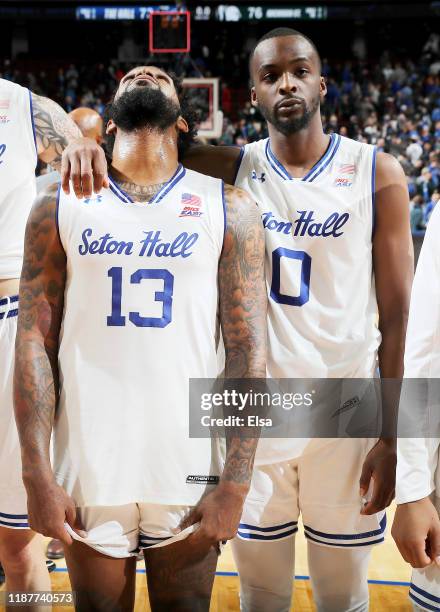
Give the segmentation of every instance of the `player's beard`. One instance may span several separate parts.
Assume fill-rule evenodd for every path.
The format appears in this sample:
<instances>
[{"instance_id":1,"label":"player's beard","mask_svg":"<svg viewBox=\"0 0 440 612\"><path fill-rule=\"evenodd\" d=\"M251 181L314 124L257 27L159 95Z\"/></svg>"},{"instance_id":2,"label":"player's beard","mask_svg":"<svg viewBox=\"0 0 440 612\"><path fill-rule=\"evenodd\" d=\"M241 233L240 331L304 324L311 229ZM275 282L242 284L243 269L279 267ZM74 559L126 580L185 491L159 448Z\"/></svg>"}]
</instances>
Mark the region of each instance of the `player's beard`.
<instances>
[{"instance_id":1,"label":"player's beard","mask_svg":"<svg viewBox=\"0 0 440 612\"><path fill-rule=\"evenodd\" d=\"M148 127L152 129L156 129L161 131L166 129L175 123L180 115L180 107L178 103L168 98L160 89L150 86L134 87L134 88L121 94L117 99L112 102L109 108L108 115L121 130L128 132Z\"/></svg>"},{"instance_id":2,"label":"player's beard","mask_svg":"<svg viewBox=\"0 0 440 612\"><path fill-rule=\"evenodd\" d=\"M258 107L265 120L276 128L276 130L286 136L291 135L307 128L320 106L320 97L318 94L311 102L308 107L305 102L302 106L303 110L300 116L292 117L280 117L276 108L270 108L260 102L259 103Z\"/></svg>"}]
</instances>

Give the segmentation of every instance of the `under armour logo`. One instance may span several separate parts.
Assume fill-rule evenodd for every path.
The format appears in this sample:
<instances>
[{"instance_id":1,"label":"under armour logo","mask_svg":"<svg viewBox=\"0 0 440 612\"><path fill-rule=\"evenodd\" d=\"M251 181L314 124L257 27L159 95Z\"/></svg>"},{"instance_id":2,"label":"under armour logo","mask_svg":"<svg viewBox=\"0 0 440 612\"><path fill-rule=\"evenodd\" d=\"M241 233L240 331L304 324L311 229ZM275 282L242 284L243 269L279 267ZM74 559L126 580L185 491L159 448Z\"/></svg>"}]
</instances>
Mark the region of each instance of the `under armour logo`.
<instances>
[{"instance_id":1,"label":"under armour logo","mask_svg":"<svg viewBox=\"0 0 440 612\"><path fill-rule=\"evenodd\" d=\"M84 201L85 204L94 203L101 203L102 199L102 195L98 195L94 198L86 198Z\"/></svg>"},{"instance_id":2,"label":"under armour logo","mask_svg":"<svg viewBox=\"0 0 440 612\"><path fill-rule=\"evenodd\" d=\"M255 170L253 170L252 173L251 177L253 180L257 180L261 182L262 183L264 183L266 179L265 178L265 173L263 172L258 176Z\"/></svg>"}]
</instances>

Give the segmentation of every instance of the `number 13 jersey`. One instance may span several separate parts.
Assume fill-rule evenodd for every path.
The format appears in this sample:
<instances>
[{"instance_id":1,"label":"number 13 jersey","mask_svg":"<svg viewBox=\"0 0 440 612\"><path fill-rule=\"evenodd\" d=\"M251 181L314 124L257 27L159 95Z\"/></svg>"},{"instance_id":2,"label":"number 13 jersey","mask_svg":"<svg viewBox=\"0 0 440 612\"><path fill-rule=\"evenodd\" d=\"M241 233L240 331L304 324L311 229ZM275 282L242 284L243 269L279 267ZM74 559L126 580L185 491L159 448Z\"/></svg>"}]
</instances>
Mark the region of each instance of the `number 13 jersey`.
<instances>
[{"instance_id":1,"label":"number 13 jersey","mask_svg":"<svg viewBox=\"0 0 440 612\"><path fill-rule=\"evenodd\" d=\"M67 256L67 278L59 355L61 390L54 435L56 477L79 506L118 505L133 503L196 504L206 486L217 481L219 469L210 439L189 439L189 378L215 378L217 374L216 337L218 292L217 287L218 262L223 244L225 219L222 182L187 170L180 165L174 176L149 203L135 203L113 183L100 194L83 200L59 192L58 222L61 241Z\"/></svg>"},{"instance_id":2,"label":"number 13 jersey","mask_svg":"<svg viewBox=\"0 0 440 612\"><path fill-rule=\"evenodd\" d=\"M372 260L372 236L374 229L374 193L376 149L371 146L332 133L326 153L303 178L292 178L273 153L269 138L244 146L235 184L249 192L259 205L265 230L266 248L266 273L269 297L269 340L268 373L272 378L371 377L375 369L380 336L377 324L377 307ZM264 447L272 445L271 461L288 459L296 454L281 448L294 445L296 441L285 441L276 448L271 439L260 440L258 456L264 455Z\"/></svg>"}]
</instances>

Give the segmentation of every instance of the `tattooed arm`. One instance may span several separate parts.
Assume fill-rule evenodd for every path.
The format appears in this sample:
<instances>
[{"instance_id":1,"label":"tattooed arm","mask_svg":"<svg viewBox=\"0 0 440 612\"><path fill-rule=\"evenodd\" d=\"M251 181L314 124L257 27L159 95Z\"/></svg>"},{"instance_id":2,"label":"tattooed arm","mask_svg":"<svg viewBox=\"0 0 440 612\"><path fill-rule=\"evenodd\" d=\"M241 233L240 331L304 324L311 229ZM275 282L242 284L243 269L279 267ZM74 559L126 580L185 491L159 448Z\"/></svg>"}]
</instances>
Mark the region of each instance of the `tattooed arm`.
<instances>
[{"instance_id":1,"label":"tattooed arm","mask_svg":"<svg viewBox=\"0 0 440 612\"><path fill-rule=\"evenodd\" d=\"M33 117L37 146L38 155L40 160L50 164L59 171L61 165L61 156L68 143L82 136L80 130L73 121L59 105L51 99L37 95L32 93L32 99Z\"/></svg>"},{"instance_id":2,"label":"tattooed arm","mask_svg":"<svg viewBox=\"0 0 440 612\"><path fill-rule=\"evenodd\" d=\"M55 410L58 399L58 350L59 332L62 319L66 273L66 257L59 238L56 226L56 186L51 186L36 199L26 227L24 258L20 286L20 304L16 342L14 384L14 400L15 416L20 438L22 458L23 479L28 496L29 524L34 530L70 543L70 538L63 527L66 516L69 523L74 521L74 504L55 482L50 463L49 445Z\"/></svg>"},{"instance_id":3,"label":"tattooed arm","mask_svg":"<svg viewBox=\"0 0 440 612\"><path fill-rule=\"evenodd\" d=\"M255 204L244 191L226 185L225 189L227 226L223 249L219 264L220 319L226 355L225 376L241 386L246 385L245 379L264 379L266 372L267 296L264 272L264 254L265 248L263 228L258 210ZM238 427L234 430L228 426L226 436L227 452L225 466L218 485L215 490L205 496L181 524L182 529L200 520L200 527L193 536L205 537L211 542L230 539L236 535L244 501L249 490L259 433L259 427Z\"/></svg>"},{"instance_id":4,"label":"tattooed arm","mask_svg":"<svg viewBox=\"0 0 440 612\"><path fill-rule=\"evenodd\" d=\"M48 163L56 169L62 171L61 161L63 152L70 143L72 152L72 160L64 160L64 167L68 167L72 177L72 181L78 180L77 176L82 159L87 158L90 164L89 170L83 173L82 181L90 196L92 189L92 176L93 178L93 190L98 193L103 186L108 188L107 167L104 151L93 139L83 138L79 129L75 123L57 103L50 99L31 93L32 99L32 107L38 156L41 161Z\"/></svg>"},{"instance_id":5,"label":"tattooed arm","mask_svg":"<svg viewBox=\"0 0 440 612\"><path fill-rule=\"evenodd\" d=\"M246 192L229 186L225 186L227 229L219 269L220 319L225 350L225 377L235 379L264 378L266 373L267 297L264 270L264 259L265 251L264 232L258 208ZM226 435L227 451L225 468L221 480L239 485L245 495L250 484L255 452L258 438L234 437Z\"/></svg>"}]
</instances>

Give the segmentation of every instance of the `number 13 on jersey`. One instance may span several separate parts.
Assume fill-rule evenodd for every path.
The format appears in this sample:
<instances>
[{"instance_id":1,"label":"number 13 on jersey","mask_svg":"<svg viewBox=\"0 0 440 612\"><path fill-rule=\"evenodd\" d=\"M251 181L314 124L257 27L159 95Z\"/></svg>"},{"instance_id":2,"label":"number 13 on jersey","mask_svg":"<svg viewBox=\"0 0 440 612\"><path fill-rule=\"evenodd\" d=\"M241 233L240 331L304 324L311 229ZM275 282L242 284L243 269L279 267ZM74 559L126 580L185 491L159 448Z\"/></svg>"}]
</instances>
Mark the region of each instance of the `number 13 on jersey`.
<instances>
[{"instance_id":1,"label":"number 13 on jersey","mask_svg":"<svg viewBox=\"0 0 440 612\"><path fill-rule=\"evenodd\" d=\"M275 302L292 306L302 306L309 301L309 291L312 259L308 254L303 251L292 250L287 248L279 247L272 252L272 282L270 295ZM299 294L295 296L288 295L281 293L281 262L284 257L289 266L283 266L283 270L289 269L289 278L295 273L294 265L292 259L300 262Z\"/></svg>"},{"instance_id":2,"label":"number 13 on jersey","mask_svg":"<svg viewBox=\"0 0 440 612\"><path fill-rule=\"evenodd\" d=\"M143 315L137 311L127 313L130 322L137 327L153 327L162 328L167 326L172 321L172 305L173 297L174 277L167 269L137 269L130 277L129 284L140 284L144 281L155 279L159 279L163 281L163 291L155 291L154 296L155 301L162 303L162 317L151 317ZM107 317L107 326L126 326L126 317L122 313L122 303L123 269L120 267L113 267L108 270L108 276L112 279L111 304L111 315ZM142 292L140 292L140 305L142 302Z\"/></svg>"}]
</instances>

